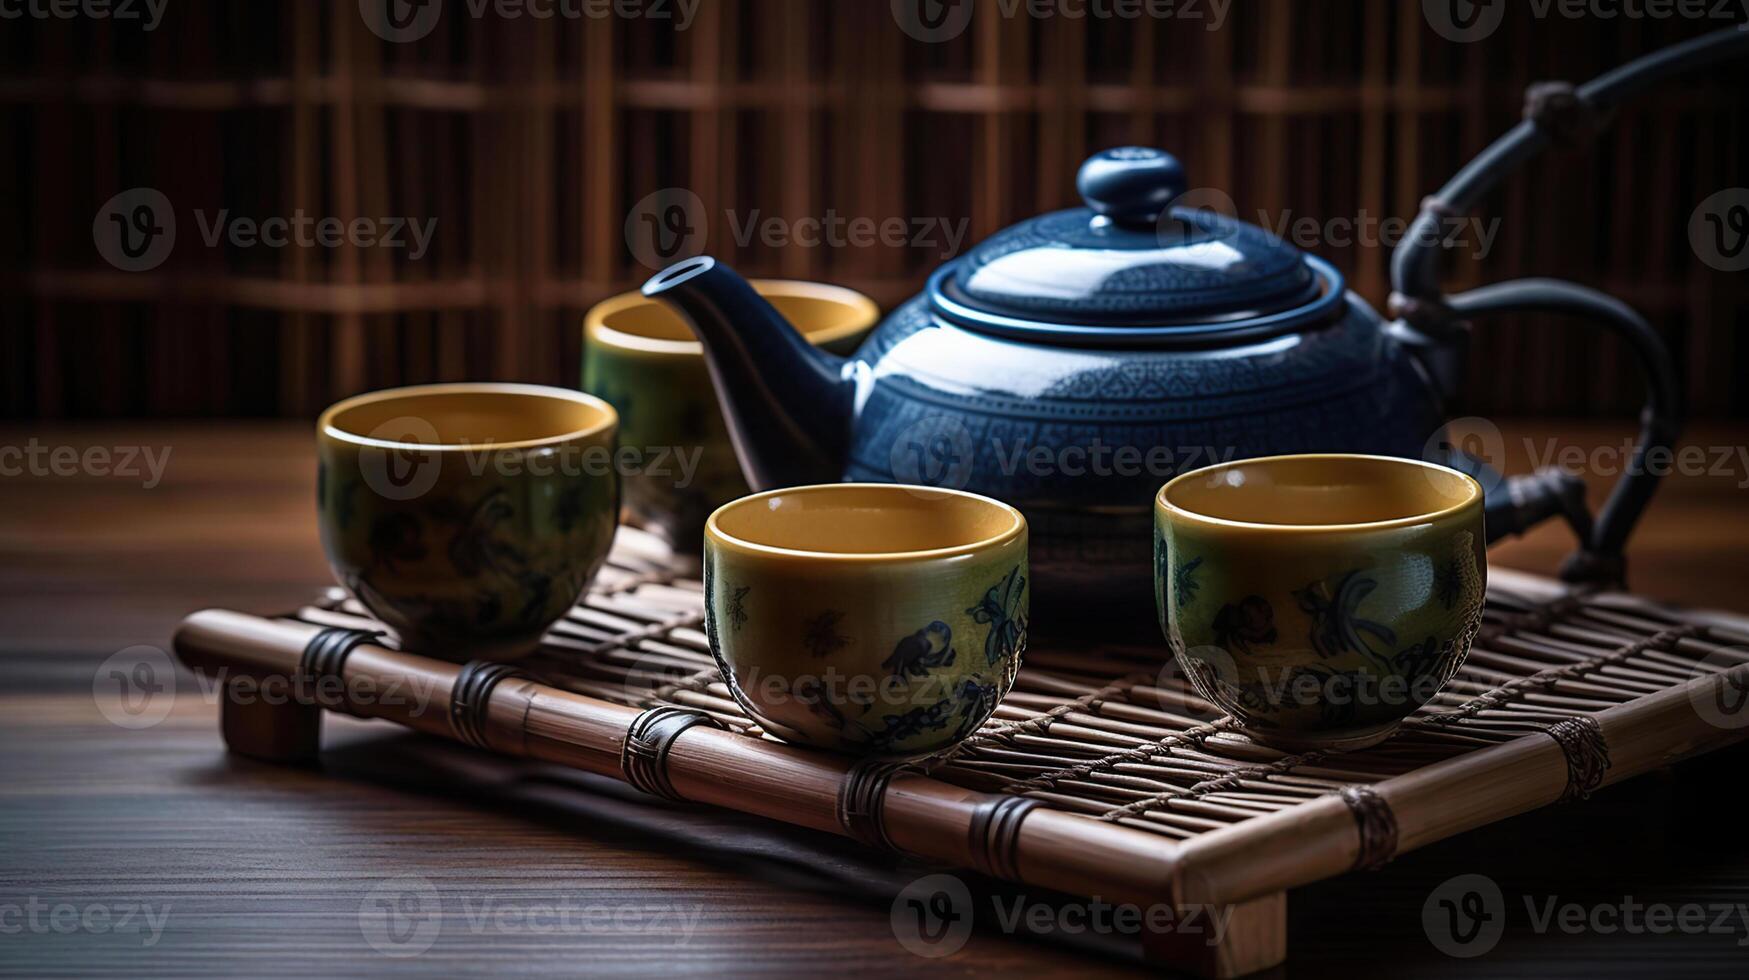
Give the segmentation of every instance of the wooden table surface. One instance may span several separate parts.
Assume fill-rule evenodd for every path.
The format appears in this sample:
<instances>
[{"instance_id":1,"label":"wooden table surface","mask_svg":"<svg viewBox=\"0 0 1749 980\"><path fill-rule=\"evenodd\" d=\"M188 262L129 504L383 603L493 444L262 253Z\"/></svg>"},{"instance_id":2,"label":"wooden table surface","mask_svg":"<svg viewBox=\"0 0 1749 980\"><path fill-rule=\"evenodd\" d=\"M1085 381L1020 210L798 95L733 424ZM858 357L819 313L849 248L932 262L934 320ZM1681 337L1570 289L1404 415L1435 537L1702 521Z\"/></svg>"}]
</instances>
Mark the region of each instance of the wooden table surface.
<instances>
[{"instance_id":1,"label":"wooden table surface","mask_svg":"<svg viewBox=\"0 0 1749 980\"><path fill-rule=\"evenodd\" d=\"M1058 897L971 883L980 904L970 941L953 956L926 960L902 948L889 921L895 892L930 868L869 859L834 837L799 834L744 817L656 803L609 781L540 765L517 765L378 723L338 719L321 770L283 769L227 756L218 737L215 701L183 676L161 723L133 729L105 720L120 693L104 661L137 644L163 648L182 615L208 605L268 613L292 607L329 580L313 530L311 440L305 426L230 425L19 427L0 430L0 447L169 447L163 481L148 488L150 473L0 475L0 651L8 681L0 693L0 973L23 975L472 975L664 972L854 974L910 972L1129 973L1141 971L1121 936L1005 931L992 908L1065 908ZM1292 893L1288 972L1332 976L1385 963L1403 974L1569 975L1665 973L1743 977L1749 965L1749 860L1741 773L1749 752L1730 750L1404 856L1380 872L1350 876ZM1633 584L1641 592L1694 605L1749 610L1749 475L1740 461L1727 471L1671 477L1633 542ZM1469 872L1499 883L1509 908L1503 940L1481 961L1449 958L1429 942L1421 911L1435 886ZM1667 935L1604 928L1537 930L1531 910L1573 902L1592 910L1624 903L1735 907L1726 929ZM1579 447L1603 471L1618 427L1522 426L1509 428L1508 450L1521 461L1554 443ZM1491 553L1496 564L1548 572L1569 546L1564 529L1548 527ZM1690 443L1729 448L1749 445L1749 429L1691 432ZM441 914L408 903L436 893Z\"/></svg>"}]
</instances>

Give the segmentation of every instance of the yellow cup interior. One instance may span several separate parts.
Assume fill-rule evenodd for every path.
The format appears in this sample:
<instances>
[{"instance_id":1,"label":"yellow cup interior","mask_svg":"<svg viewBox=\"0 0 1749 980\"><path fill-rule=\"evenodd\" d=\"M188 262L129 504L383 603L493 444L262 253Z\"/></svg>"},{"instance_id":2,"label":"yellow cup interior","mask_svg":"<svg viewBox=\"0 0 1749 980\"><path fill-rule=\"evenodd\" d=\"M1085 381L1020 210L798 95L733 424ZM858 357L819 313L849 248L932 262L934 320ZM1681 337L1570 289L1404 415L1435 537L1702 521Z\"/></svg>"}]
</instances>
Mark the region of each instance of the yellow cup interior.
<instances>
[{"instance_id":1,"label":"yellow cup interior","mask_svg":"<svg viewBox=\"0 0 1749 980\"><path fill-rule=\"evenodd\" d=\"M1446 467L1417 460L1349 454L1321 454L1266 457L1219 464L1177 476L1163 487L1158 498L1165 508L1187 518L1220 525L1289 528L1334 528L1391 526L1429 521L1480 502L1483 490L1473 478Z\"/></svg>"},{"instance_id":2,"label":"yellow cup interior","mask_svg":"<svg viewBox=\"0 0 1749 980\"><path fill-rule=\"evenodd\" d=\"M754 553L845 559L936 557L975 551L1007 540L1023 532L1026 522L1016 509L999 501L966 492L888 484L828 484L770 491L741 498L718 509L707 522L707 536L720 545Z\"/></svg>"},{"instance_id":3,"label":"yellow cup interior","mask_svg":"<svg viewBox=\"0 0 1749 980\"><path fill-rule=\"evenodd\" d=\"M388 448L419 446L427 448L511 448L561 443L594 435L614 425L617 417L612 407L598 398L579 392L537 385L477 383L416 386L368 393L341 401L324 412L317 426L323 435L344 442Z\"/></svg>"},{"instance_id":4,"label":"yellow cup interior","mask_svg":"<svg viewBox=\"0 0 1749 980\"><path fill-rule=\"evenodd\" d=\"M828 344L853 336L872 327L879 315L878 306L868 297L843 287L811 282L787 280L751 280L753 287L786 319L816 346ZM632 291L603 301L588 312L584 322L590 342L652 353L702 355L702 347L684 321L662 303Z\"/></svg>"}]
</instances>

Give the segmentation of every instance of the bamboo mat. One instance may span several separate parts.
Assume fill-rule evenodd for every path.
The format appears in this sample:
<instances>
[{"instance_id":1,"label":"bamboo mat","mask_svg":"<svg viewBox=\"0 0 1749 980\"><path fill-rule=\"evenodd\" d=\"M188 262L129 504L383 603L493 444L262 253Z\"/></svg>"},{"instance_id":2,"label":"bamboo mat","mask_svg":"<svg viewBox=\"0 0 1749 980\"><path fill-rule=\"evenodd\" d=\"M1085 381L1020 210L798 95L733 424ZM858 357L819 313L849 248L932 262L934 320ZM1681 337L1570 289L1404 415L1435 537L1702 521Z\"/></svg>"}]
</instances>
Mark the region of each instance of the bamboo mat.
<instances>
[{"instance_id":1,"label":"bamboo mat","mask_svg":"<svg viewBox=\"0 0 1749 980\"><path fill-rule=\"evenodd\" d=\"M1194 693L1156 638L1125 645L1070 645L1036 633L1012 692L974 737L911 768L970 790L1027 797L1046 807L1182 841L1357 787L1365 787L1534 733L1562 740L1570 768L1602 768L1569 774L1579 792L1601 780L1608 754L1588 764L1584 745L1568 746L1572 722L1749 662L1749 620L1721 614L1681 612L1626 593L1573 592L1550 580L1493 569L1484 624L1460 673L1390 741L1359 751L1288 754L1260 745L1235 730L1232 721ZM771 739L735 704L713 663L703 629L701 582L672 566L664 545L643 531L622 527L613 555L588 594L549 634L540 653L520 666L550 686L639 709L668 703L706 712L748 739ZM371 627L365 610L336 588L293 617L319 625Z\"/></svg>"}]
</instances>

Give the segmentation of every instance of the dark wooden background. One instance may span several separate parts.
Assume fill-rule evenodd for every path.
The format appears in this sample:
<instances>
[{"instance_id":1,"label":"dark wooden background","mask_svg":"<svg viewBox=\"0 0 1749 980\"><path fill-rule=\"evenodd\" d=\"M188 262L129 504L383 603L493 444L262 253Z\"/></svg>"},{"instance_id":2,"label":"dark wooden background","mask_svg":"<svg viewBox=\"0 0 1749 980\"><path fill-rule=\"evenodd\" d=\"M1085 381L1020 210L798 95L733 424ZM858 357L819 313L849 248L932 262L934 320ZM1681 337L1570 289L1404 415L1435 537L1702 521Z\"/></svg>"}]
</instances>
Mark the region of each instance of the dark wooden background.
<instances>
[{"instance_id":1,"label":"dark wooden background","mask_svg":"<svg viewBox=\"0 0 1749 980\"><path fill-rule=\"evenodd\" d=\"M1316 217L1406 216L1460 164L1518 118L1525 83L1548 77L1587 78L1636 54L1719 25L1716 21L1538 18L1514 2L1500 31L1480 43L1454 44L1431 30L1414 0L1238 0L1223 24L1010 18L980 2L970 29L946 44L921 44L899 30L886 0L703 0L696 22L474 18L452 0L433 34L416 43L386 43L365 27L356 0L173 0L155 32L112 21L6 21L0 36L0 266L0 412L15 418L307 416L333 398L364 389L425 380L502 378L576 384L582 310L649 275L625 245L627 211L653 190L679 186L697 193L709 212L708 248L750 272L844 281L890 305L913 292L939 257L929 248L737 248L725 215L967 218L973 240L1040 209L1072 204L1074 167L1087 152L1124 141L1157 144L1181 154L1196 185L1227 189L1243 211ZM1747 418L1744 278L1699 263L1687 243L1688 215L1712 191L1745 183L1745 70L1734 68L1667 88L1628 109L1588 148L1549 155L1485 204L1483 215L1502 217L1498 244L1484 260L1453 263L1460 285L1525 274L1560 274L1603 286L1645 310L1677 349L1697 416ZM1551 329L1524 319L1484 328L1466 412L1620 417L1639 405L1639 382L1618 348L1574 326ZM206 248L191 212L437 219L434 241L422 260L384 249ZM178 211L178 242L167 263L148 273L117 272L93 247L92 217L114 193L141 185L162 190ZM1375 304L1386 294L1386 249L1320 247Z\"/></svg>"}]
</instances>

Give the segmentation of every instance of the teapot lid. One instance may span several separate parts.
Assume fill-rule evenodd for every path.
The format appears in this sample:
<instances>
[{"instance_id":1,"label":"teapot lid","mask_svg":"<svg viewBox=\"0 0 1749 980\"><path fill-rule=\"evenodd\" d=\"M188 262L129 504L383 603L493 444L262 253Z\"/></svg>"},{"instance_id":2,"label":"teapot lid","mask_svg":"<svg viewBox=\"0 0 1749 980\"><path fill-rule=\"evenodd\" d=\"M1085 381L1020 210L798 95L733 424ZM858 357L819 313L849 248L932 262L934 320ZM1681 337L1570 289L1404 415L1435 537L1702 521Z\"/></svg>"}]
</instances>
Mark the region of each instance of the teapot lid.
<instances>
[{"instance_id":1,"label":"teapot lid","mask_svg":"<svg viewBox=\"0 0 1749 980\"><path fill-rule=\"evenodd\" d=\"M1143 147L1120 147L1095 154L1080 167L1076 185L1087 207L1042 214L993 235L931 277L929 299L941 315L966 327L1031 340L1077 343L1133 344L1271 335L1329 317L1343 300L1343 280L1333 267L1303 253L1262 228L1210 210L1182 206L1188 183L1181 163L1167 152Z\"/></svg>"}]
</instances>

